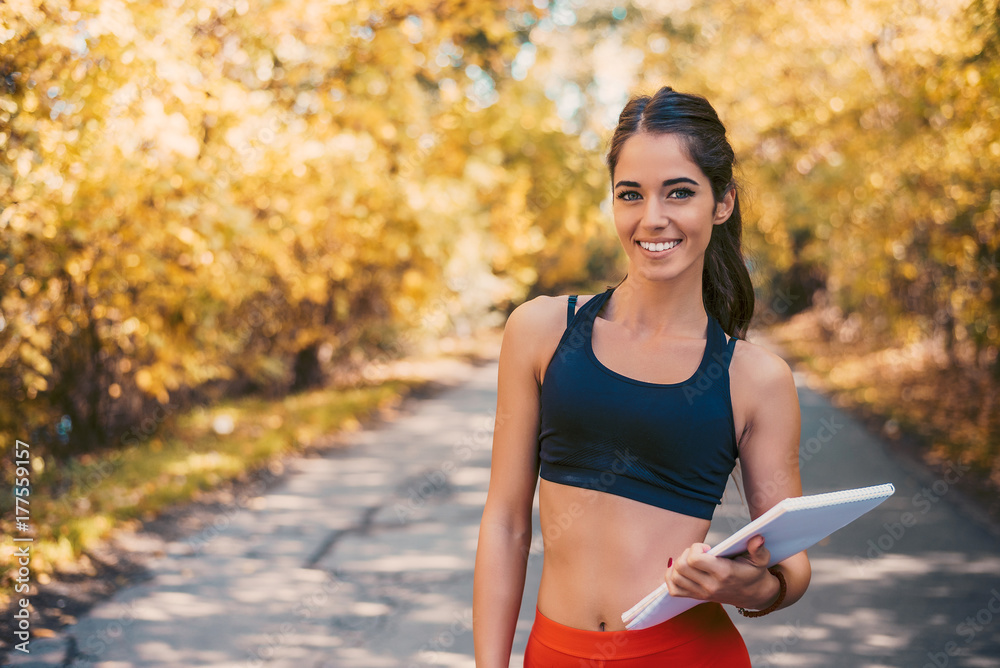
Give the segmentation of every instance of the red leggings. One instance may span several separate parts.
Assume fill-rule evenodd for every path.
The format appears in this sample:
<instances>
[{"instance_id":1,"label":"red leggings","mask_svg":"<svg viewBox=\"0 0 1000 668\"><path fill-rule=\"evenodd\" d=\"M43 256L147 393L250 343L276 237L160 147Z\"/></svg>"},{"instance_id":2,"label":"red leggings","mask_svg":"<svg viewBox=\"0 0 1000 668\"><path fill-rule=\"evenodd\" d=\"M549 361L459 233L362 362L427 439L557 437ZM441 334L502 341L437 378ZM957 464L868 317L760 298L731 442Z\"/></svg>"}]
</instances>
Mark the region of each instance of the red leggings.
<instances>
[{"instance_id":1,"label":"red leggings","mask_svg":"<svg viewBox=\"0 0 1000 668\"><path fill-rule=\"evenodd\" d=\"M751 668L748 651L740 634L720 604L705 602L665 622L645 629L603 632L579 629L563 625L547 618L536 609L536 615L524 655L524 668L645 668L649 667L718 668Z\"/></svg>"}]
</instances>

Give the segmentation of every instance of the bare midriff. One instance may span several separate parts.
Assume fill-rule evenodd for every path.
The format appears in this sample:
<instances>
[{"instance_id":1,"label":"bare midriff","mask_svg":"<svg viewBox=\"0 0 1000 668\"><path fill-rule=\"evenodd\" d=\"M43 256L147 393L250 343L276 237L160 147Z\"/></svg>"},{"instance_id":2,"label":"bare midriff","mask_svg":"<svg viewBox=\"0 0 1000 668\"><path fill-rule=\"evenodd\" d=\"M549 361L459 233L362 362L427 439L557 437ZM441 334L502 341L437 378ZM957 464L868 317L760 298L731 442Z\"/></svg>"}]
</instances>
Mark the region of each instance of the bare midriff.
<instances>
[{"instance_id":1,"label":"bare midriff","mask_svg":"<svg viewBox=\"0 0 1000 668\"><path fill-rule=\"evenodd\" d=\"M677 557L693 543L702 542L707 535L710 521L681 514L604 492L559 484L542 479L539 484L539 503L544 552L543 568L537 603L539 611L553 621L578 629L611 631L625 629L620 615L664 581L668 559Z\"/></svg>"}]
</instances>

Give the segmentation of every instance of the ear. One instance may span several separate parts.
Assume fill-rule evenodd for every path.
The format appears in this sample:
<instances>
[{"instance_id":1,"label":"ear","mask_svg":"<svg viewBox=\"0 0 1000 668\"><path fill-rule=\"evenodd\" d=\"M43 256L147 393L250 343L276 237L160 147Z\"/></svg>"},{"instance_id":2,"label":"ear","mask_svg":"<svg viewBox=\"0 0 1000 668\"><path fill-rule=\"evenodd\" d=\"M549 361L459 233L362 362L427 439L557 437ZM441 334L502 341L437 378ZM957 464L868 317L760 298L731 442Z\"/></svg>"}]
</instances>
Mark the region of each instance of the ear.
<instances>
[{"instance_id":1,"label":"ear","mask_svg":"<svg viewBox=\"0 0 1000 668\"><path fill-rule=\"evenodd\" d=\"M722 199L715 206L715 211L713 219L713 225L719 225L724 223L729 219L733 212L735 204L736 194L736 190L733 186L727 189Z\"/></svg>"}]
</instances>

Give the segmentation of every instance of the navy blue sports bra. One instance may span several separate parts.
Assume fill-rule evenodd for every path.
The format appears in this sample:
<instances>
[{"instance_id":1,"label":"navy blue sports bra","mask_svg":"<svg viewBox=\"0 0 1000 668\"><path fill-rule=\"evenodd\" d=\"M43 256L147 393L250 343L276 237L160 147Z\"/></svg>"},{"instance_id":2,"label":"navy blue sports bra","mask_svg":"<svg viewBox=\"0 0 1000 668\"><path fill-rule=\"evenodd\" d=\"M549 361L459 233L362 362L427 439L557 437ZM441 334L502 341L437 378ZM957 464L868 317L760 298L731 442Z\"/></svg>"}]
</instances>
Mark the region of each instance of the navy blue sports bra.
<instances>
[{"instance_id":1,"label":"navy blue sports bra","mask_svg":"<svg viewBox=\"0 0 1000 668\"><path fill-rule=\"evenodd\" d=\"M540 399L540 477L553 482L606 492L697 518L711 519L738 456L728 371L736 339L728 339L716 319L709 314L706 349L697 371L687 381L671 384L656 384L628 378L604 366L595 356L591 337L595 318L615 288L611 288L591 299L575 314L576 296L569 297L568 324L544 376Z\"/></svg>"}]
</instances>

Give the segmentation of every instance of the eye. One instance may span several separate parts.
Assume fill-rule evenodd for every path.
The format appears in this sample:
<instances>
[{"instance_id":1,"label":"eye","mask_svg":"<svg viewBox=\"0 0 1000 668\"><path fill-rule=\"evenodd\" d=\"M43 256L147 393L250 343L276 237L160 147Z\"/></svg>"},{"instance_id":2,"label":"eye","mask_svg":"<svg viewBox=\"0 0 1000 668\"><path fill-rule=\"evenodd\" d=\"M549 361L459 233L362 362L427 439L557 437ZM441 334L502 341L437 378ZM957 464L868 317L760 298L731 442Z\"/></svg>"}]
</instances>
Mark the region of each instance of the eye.
<instances>
[{"instance_id":1,"label":"eye","mask_svg":"<svg viewBox=\"0 0 1000 668\"><path fill-rule=\"evenodd\" d=\"M687 188L679 188L670 192L667 198L680 199L686 199L692 197L695 193L691 189Z\"/></svg>"},{"instance_id":2,"label":"eye","mask_svg":"<svg viewBox=\"0 0 1000 668\"><path fill-rule=\"evenodd\" d=\"M615 197L620 200L629 202L636 201L641 198L638 192L631 190L620 191Z\"/></svg>"}]
</instances>

